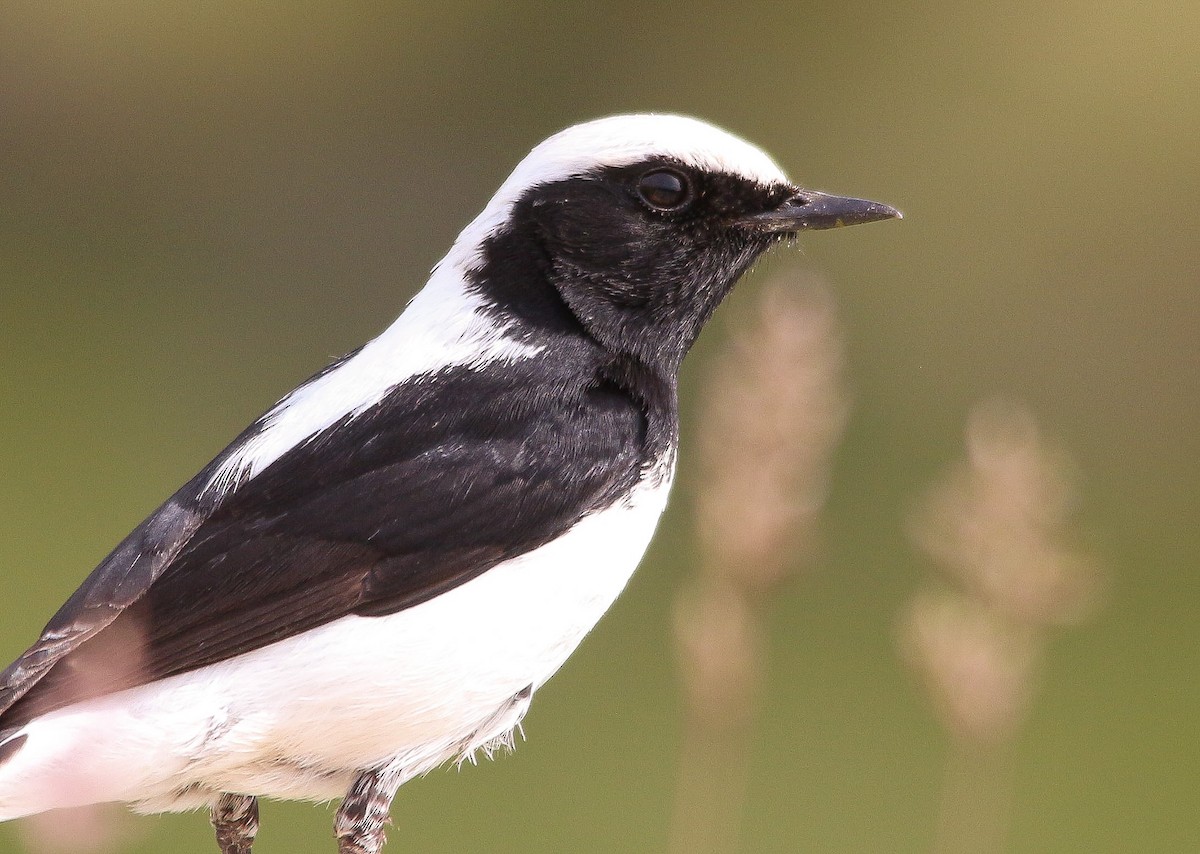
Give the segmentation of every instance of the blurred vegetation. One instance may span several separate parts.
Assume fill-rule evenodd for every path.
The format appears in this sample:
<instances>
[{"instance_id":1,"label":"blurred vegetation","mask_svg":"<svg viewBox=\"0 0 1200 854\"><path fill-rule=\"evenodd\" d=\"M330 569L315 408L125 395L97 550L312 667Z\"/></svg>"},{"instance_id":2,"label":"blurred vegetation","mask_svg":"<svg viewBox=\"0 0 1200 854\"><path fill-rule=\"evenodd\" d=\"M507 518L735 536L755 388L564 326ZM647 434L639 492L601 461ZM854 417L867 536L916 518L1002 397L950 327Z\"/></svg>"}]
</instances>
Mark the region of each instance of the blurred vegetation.
<instances>
[{"instance_id":1,"label":"blurred vegetation","mask_svg":"<svg viewBox=\"0 0 1200 854\"><path fill-rule=\"evenodd\" d=\"M107 549L250 420L303 377L383 328L526 149L567 123L624 110L695 113L761 143L802 184L896 203L905 222L806 236L800 252L776 251L732 298L744 303L772 271L818 271L837 296L853 409L833 465L819 553L772 594L765 628L768 651L747 767L743 851L924 852L933 848L949 746L923 692L894 649L898 616L926 577L926 560L908 544L903 527L921 493L961 454L964 424L973 405L998 393L1022 401L1076 463L1086 550L1108 570L1105 610L1044 649L1039 688L1011 750L1010 851L1200 851L1195 770L1199 765L1200 567L1200 240L1200 7L1193 0L847 3L356 3L202 4L117 0L62 5L5 0L0 28L0 545L4 601L0 640L14 657ZM694 451L713 356L738 314L721 311L684 370L683 460L675 499L646 563L610 616L533 705L517 755L410 783L397 800L393 846L410 851L663 851L667 846L683 728L683 695L672 655L672 602L701 559L691 514L700 480ZM331 809L265 804L258 852L331 851ZM123 820L129 851L213 852L211 833L202 815ZM2 827L0 851L22 851L19 827Z\"/></svg>"}]
</instances>

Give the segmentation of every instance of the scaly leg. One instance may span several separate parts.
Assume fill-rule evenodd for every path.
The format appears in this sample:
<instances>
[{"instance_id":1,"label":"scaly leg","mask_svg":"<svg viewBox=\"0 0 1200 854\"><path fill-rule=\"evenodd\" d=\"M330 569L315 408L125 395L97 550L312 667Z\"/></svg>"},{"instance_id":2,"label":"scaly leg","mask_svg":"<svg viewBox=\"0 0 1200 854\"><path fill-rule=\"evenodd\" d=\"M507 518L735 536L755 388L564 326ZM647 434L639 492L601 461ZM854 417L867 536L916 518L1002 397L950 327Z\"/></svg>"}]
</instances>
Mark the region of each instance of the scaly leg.
<instances>
[{"instance_id":1,"label":"scaly leg","mask_svg":"<svg viewBox=\"0 0 1200 854\"><path fill-rule=\"evenodd\" d=\"M215 829L218 844L223 854L251 854L253 844L258 828L259 821L257 800L253 796L228 793L223 793L211 810L210 819Z\"/></svg>"},{"instance_id":2,"label":"scaly leg","mask_svg":"<svg viewBox=\"0 0 1200 854\"><path fill-rule=\"evenodd\" d=\"M389 822L389 813L392 801L403 779L402 769L396 765L361 772L356 778L336 814L335 829L339 854L380 854L385 842L384 826Z\"/></svg>"}]
</instances>

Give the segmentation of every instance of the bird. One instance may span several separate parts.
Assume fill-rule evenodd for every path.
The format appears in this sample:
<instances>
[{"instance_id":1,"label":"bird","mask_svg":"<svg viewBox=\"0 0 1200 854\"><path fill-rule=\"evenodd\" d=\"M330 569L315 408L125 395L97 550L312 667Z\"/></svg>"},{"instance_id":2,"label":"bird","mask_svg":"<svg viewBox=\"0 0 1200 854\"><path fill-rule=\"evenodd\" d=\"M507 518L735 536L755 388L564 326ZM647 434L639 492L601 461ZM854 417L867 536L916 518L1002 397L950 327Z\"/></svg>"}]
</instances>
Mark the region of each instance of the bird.
<instances>
[{"instance_id":1,"label":"bird","mask_svg":"<svg viewBox=\"0 0 1200 854\"><path fill-rule=\"evenodd\" d=\"M278 401L120 542L58 610L35 643L0 675L0 820L98 802L123 802L144 813L208 808L221 854L250 854L258 828L258 797L341 802L333 821L338 854L378 854L398 786L445 763L511 746L532 699L611 606L639 563L666 505L677 458L679 366L713 312L762 252L805 231L899 218L888 204L802 189L762 150L713 124L674 114L630 114L592 120L561 130L532 149L458 238L396 320L377 337L329 365Z\"/></svg>"}]
</instances>

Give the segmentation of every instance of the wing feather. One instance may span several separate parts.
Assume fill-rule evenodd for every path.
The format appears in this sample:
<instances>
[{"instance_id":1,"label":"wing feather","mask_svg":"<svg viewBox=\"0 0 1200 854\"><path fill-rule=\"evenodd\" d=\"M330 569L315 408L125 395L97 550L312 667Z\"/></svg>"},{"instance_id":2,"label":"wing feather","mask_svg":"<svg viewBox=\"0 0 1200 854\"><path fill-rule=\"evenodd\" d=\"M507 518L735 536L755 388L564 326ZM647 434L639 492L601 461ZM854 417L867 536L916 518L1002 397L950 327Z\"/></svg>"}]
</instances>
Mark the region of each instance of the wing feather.
<instances>
[{"instance_id":1,"label":"wing feather","mask_svg":"<svg viewBox=\"0 0 1200 854\"><path fill-rule=\"evenodd\" d=\"M203 506L205 471L134 531L65 604L35 645L3 674L1 726L15 725L68 703L196 669L261 647L347 615L378 616L411 607L562 534L587 513L611 504L633 486L655 455L648 443L648 416L642 405L612 386L567 373L569 362L559 359L475 369L451 369L401 385L370 411L339 423L287 453L211 507Z\"/></svg>"}]
</instances>

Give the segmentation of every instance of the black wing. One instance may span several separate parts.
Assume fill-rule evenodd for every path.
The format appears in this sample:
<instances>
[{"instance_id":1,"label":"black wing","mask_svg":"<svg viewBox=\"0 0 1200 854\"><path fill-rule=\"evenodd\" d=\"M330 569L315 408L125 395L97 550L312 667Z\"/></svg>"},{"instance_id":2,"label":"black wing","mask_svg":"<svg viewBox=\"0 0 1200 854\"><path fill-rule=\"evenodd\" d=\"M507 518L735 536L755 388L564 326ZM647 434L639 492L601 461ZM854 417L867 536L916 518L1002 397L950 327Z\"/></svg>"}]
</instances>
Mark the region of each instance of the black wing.
<instances>
[{"instance_id":1,"label":"black wing","mask_svg":"<svg viewBox=\"0 0 1200 854\"><path fill-rule=\"evenodd\" d=\"M401 384L373 409L343 421L293 449L207 510L203 503L204 472L140 526L97 569L51 621L38 643L0 677L0 726L16 725L71 702L181 673L252 650L349 614L378 615L397 612L467 581L503 561L554 539L589 511L609 505L631 488L657 450L650 447L648 412L617 386L591 377L571 376L564 365L538 359L477 369L452 368Z\"/></svg>"}]
</instances>

